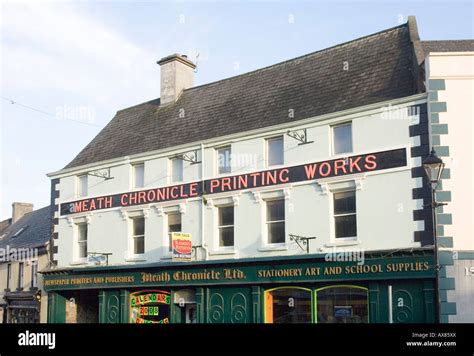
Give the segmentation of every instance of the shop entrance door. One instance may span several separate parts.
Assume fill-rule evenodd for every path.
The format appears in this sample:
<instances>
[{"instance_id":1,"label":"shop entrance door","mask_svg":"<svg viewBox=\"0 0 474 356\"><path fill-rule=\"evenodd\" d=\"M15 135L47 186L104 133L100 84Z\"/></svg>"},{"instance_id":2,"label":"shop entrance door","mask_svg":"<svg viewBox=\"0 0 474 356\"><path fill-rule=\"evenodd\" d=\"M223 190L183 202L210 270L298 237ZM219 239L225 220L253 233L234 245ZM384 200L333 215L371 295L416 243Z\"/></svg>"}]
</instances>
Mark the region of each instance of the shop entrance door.
<instances>
[{"instance_id":1,"label":"shop entrance door","mask_svg":"<svg viewBox=\"0 0 474 356\"><path fill-rule=\"evenodd\" d=\"M212 288L208 289L207 308L207 323L250 323L252 315L251 302L251 297L250 288L238 288L230 287L228 288Z\"/></svg>"}]
</instances>

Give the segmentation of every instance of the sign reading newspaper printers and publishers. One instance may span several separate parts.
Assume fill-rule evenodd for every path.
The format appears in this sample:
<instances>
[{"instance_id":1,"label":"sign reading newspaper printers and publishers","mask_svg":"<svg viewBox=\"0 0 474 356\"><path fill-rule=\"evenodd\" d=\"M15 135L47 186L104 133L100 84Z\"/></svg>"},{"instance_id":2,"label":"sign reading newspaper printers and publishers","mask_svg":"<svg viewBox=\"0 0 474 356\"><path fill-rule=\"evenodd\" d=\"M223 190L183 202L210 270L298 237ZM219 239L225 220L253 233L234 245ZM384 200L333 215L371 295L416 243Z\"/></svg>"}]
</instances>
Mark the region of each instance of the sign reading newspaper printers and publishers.
<instances>
[{"instance_id":1,"label":"sign reading newspaper printers and publishers","mask_svg":"<svg viewBox=\"0 0 474 356\"><path fill-rule=\"evenodd\" d=\"M192 261L192 237L190 233L172 232L172 261Z\"/></svg>"}]
</instances>

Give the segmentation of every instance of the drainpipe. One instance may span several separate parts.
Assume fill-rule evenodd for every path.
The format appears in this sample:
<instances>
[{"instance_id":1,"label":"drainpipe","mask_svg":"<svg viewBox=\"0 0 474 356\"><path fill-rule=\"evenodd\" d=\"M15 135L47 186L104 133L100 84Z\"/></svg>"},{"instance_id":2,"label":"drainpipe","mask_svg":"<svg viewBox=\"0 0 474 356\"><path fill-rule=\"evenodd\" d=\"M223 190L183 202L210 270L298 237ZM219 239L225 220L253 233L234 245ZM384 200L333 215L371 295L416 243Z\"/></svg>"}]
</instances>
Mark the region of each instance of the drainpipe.
<instances>
[{"instance_id":1,"label":"drainpipe","mask_svg":"<svg viewBox=\"0 0 474 356\"><path fill-rule=\"evenodd\" d=\"M209 251L206 243L205 236L205 225L204 212L205 210L204 197L202 194L201 199L201 203L202 201L201 208L201 245L202 247L205 251L204 260L207 260L208 258ZM204 188L204 144L201 143L201 179L203 186L201 187ZM204 193L204 189L203 188L203 193Z\"/></svg>"},{"instance_id":2,"label":"drainpipe","mask_svg":"<svg viewBox=\"0 0 474 356\"><path fill-rule=\"evenodd\" d=\"M393 308L392 285L389 285L388 288L388 313L389 323L393 323Z\"/></svg>"}]
</instances>

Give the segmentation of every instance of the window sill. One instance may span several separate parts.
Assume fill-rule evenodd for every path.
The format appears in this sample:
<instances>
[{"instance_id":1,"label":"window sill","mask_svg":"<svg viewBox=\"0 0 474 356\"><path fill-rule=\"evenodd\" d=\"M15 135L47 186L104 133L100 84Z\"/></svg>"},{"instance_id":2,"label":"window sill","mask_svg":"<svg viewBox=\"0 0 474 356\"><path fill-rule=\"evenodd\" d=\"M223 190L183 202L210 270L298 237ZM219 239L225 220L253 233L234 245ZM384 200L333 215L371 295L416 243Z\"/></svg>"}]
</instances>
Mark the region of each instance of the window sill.
<instances>
[{"instance_id":1,"label":"window sill","mask_svg":"<svg viewBox=\"0 0 474 356\"><path fill-rule=\"evenodd\" d=\"M128 262L143 262L147 261L147 258L141 255L136 255L138 256L133 256L125 258L125 261Z\"/></svg>"},{"instance_id":2,"label":"window sill","mask_svg":"<svg viewBox=\"0 0 474 356\"><path fill-rule=\"evenodd\" d=\"M267 245L263 246L258 249L260 252L275 251L286 251L288 250L288 246L285 244L276 244L272 245Z\"/></svg>"},{"instance_id":3,"label":"window sill","mask_svg":"<svg viewBox=\"0 0 474 356\"><path fill-rule=\"evenodd\" d=\"M88 264L87 259L80 259L82 260L78 260L70 262L70 265L76 266L77 265L84 265Z\"/></svg>"},{"instance_id":4,"label":"window sill","mask_svg":"<svg viewBox=\"0 0 474 356\"><path fill-rule=\"evenodd\" d=\"M211 251L210 250L209 255L236 255L237 252L233 249L230 249L226 250L219 250Z\"/></svg>"},{"instance_id":5,"label":"window sill","mask_svg":"<svg viewBox=\"0 0 474 356\"><path fill-rule=\"evenodd\" d=\"M159 258L162 260L171 260L172 258L172 253L171 252L169 253L165 254Z\"/></svg>"},{"instance_id":6,"label":"window sill","mask_svg":"<svg viewBox=\"0 0 474 356\"><path fill-rule=\"evenodd\" d=\"M355 239L352 240L347 240L337 241L325 244L324 243L324 247L329 247L346 246L353 246L360 245L362 241Z\"/></svg>"}]
</instances>

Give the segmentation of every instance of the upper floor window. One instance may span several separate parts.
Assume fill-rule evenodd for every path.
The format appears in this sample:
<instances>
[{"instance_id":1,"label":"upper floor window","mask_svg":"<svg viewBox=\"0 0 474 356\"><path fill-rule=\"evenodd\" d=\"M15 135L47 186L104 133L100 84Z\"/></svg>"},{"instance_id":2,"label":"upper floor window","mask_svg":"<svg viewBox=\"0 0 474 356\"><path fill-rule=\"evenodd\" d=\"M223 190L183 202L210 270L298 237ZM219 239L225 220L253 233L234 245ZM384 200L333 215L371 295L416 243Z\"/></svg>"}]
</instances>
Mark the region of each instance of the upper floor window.
<instances>
[{"instance_id":1,"label":"upper floor window","mask_svg":"<svg viewBox=\"0 0 474 356\"><path fill-rule=\"evenodd\" d=\"M7 266L7 284L6 288L9 289L10 289L11 285L11 264L10 262Z\"/></svg>"},{"instance_id":2,"label":"upper floor window","mask_svg":"<svg viewBox=\"0 0 474 356\"><path fill-rule=\"evenodd\" d=\"M183 180L183 160L179 158L175 158L171 159L171 181L174 182L182 182Z\"/></svg>"},{"instance_id":3,"label":"upper floor window","mask_svg":"<svg viewBox=\"0 0 474 356\"><path fill-rule=\"evenodd\" d=\"M82 224L77 224L77 235L78 257L79 259L83 259L87 258L87 247L88 231L88 227L87 223L80 223Z\"/></svg>"},{"instance_id":4,"label":"upper floor window","mask_svg":"<svg viewBox=\"0 0 474 356\"><path fill-rule=\"evenodd\" d=\"M31 286L32 288L36 288L37 286L37 281L38 265L38 261L36 260L31 262Z\"/></svg>"},{"instance_id":5,"label":"upper floor window","mask_svg":"<svg viewBox=\"0 0 474 356\"><path fill-rule=\"evenodd\" d=\"M335 236L335 238L356 238L357 234L356 217L356 196L355 191L349 191L345 192L333 193L334 205Z\"/></svg>"},{"instance_id":6,"label":"upper floor window","mask_svg":"<svg viewBox=\"0 0 474 356\"><path fill-rule=\"evenodd\" d=\"M139 216L131 218L132 224L132 229L133 249L133 253L136 255L140 254L144 254L145 250L145 222L143 216Z\"/></svg>"},{"instance_id":7,"label":"upper floor window","mask_svg":"<svg viewBox=\"0 0 474 356\"><path fill-rule=\"evenodd\" d=\"M181 213L177 212L172 212L167 214L168 220L168 229L169 247L169 251L172 251L172 233L175 232L181 232L182 228L181 221Z\"/></svg>"},{"instance_id":8,"label":"upper floor window","mask_svg":"<svg viewBox=\"0 0 474 356\"><path fill-rule=\"evenodd\" d=\"M222 207L218 207L218 219L219 241L219 247L234 247L234 206L224 206Z\"/></svg>"},{"instance_id":9,"label":"upper floor window","mask_svg":"<svg viewBox=\"0 0 474 356\"><path fill-rule=\"evenodd\" d=\"M231 146L226 146L228 147L224 147L217 149L217 158L218 172L219 174L230 173L231 171Z\"/></svg>"},{"instance_id":10,"label":"upper floor window","mask_svg":"<svg viewBox=\"0 0 474 356\"><path fill-rule=\"evenodd\" d=\"M19 265L18 283L18 289L22 289L23 288L24 276L24 263L22 262L20 262Z\"/></svg>"},{"instance_id":11,"label":"upper floor window","mask_svg":"<svg viewBox=\"0 0 474 356\"><path fill-rule=\"evenodd\" d=\"M142 163L138 164L133 165L133 187L136 188L140 188L144 187L144 164Z\"/></svg>"},{"instance_id":12,"label":"upper floor window","mask_svg":"<svg viewBox=\"0 0 474 356\"><path fill-rule=\"evenodd\" d=\"M267 165L269 166L280 165L284 164L283 138L283 136L280 136L268 139L267 140Z\"/></svg>"},{"instance_id":13,"label":"upper floor window","mask_svg":"<svg viewBox=\"0 0 474 356\"><path fill-rule=\"evenodd\" d=\"M77 185L77 193L79 197L83 197L87 196L88 192L88 175L77 176L78 187Z\"/></svg>"},{"instance_id":14,"label":"upper floor window","mask_svg":"<svg viewBox=\"0 0 474 356\"><path fill-rule=\"evenodd\" d=\"M352 123L348 123L332 127L333 133L333 153L336 154L349 153L353 151L352 142Z\"/></svg>"},{"instance_id":15,"label":"upper floor window","mask_svg":"<svg viewBox=\"0 0 474 356\"><path fill-rule=\"evenodd\" d=\"M268 244L285 243L285 203L284 199L279 199L277 200L271 200L266 202L266 220L267 228Z\"/></svg>"}]
</instances>

